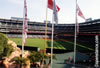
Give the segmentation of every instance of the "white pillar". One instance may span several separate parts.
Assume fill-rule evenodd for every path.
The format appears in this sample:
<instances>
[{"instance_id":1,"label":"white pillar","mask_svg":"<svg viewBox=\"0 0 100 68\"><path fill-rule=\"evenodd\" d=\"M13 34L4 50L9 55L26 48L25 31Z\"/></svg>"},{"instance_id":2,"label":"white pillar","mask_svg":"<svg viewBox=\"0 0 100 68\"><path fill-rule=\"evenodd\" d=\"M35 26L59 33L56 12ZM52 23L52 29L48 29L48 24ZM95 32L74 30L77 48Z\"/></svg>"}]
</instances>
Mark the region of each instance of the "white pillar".
<instances>
[{"instance_id":1,"label":"white pillar","mask_svg":"<svg viewBox=\"0 0 100 68\"><path fill-rule=\"evenodd\" d=\"M95 37L95 67L98 68L99 66L99 36L97 34Z\"/></svg>"}]
</instances>

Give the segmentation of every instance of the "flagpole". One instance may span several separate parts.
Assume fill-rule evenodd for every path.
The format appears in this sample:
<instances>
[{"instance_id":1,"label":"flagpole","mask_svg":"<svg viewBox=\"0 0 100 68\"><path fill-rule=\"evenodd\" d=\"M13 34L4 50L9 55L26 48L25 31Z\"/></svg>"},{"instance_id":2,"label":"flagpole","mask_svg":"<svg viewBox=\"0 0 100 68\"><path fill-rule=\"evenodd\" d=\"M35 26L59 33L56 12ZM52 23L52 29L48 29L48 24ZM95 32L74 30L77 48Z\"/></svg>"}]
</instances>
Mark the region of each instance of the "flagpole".
<instances>
[{"instance_id":1,"label":"flagpole","mask_svg":"<svg viewBox=\"0 0 100 68\"><path fill-rule=\"evenodd\" d=\"M53 41L54 29L54 20L52 15L52 32L51 43L51 68L52 68L53 62Z\"/></svg>"},{"instance_id":2,"label":"flagpole","mask_svg":"<svg viewBox=\"0 0 100 68\"><path fill-rule=\"evenodd\" d=\"M53 9L52 22L52 35L51 39L52 37L51 44L51 68L53 68L53 44L54 32L54 11L55 7L54 9L55 4L55 0L53 0Z\"/></svg>"},{"instance_id":3,"label":"flagpole","mask_svg":"<svg viewBox=\"0 0 100 68\"><path fill-rule=\"evenodd\" d=\"M24 0L24 4L23 13L23 21L22 34L22 59L24 56L24 29L25 17L25 0ZM22 63L22 68L23 68L23 64Z\"/></svg>"},{"instance_id":4,"label":"flagpole","mask_svg":"<svg viewBox=\"0 0 100 68\"><path fill-rule=\"evenodd\" d=\"M75 67L76 57L76 45L77 39L76 41L77 35L77 0L76 1L76 7L75 11L76 9L75 14L75 30L74 43L74 65Z\"/></svg>"},{"instance_id":5,"label":"flagpole","mask_svg":"<svg viewBox=\"0 0 100 68\"><path fill-rule=\"evenodd\" d=\"M46 53L46 47L47 35L47 23L48 11L48 0L47 0L47 4L46 11L46 17L45 28L45 42L44 46L45 52L43 53Z\"/></svg>"}]
</instances>

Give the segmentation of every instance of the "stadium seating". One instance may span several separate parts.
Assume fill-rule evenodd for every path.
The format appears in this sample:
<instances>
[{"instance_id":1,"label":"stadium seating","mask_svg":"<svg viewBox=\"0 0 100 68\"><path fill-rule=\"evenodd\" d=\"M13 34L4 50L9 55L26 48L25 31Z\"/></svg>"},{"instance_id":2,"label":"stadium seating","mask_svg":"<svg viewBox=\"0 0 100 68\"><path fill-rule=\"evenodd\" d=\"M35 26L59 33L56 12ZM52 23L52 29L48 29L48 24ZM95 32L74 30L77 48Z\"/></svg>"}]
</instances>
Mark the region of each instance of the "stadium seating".
<instances>
[{"instance_id":1,"label":"stadium seating","mask_svg":"<svg viewBox=\"0 0 100 68\"><path fill-rule=\"evenodd\" d=\"M99 35L100 33L100 19L96 19L96 20L89 21L87 22L79 23L79 33L77 35L77 44L81 45L94 49L95 45L95 35ZM1 23L0 28L0 32L5 33L8 37L21 38L22 36L22 25L23 21L8 19L0 19L0 25ZM74 42L75 25L76 24L56 24L58 25L54 25L54 40L61 39L72 42ZM45 38L45 23L40 22L36 22L28 21L28 38ZM51 38L52 29L52 25L51 23L47 23L47 38L51 39L49 38Z\"/></svg>"}]
</instances>

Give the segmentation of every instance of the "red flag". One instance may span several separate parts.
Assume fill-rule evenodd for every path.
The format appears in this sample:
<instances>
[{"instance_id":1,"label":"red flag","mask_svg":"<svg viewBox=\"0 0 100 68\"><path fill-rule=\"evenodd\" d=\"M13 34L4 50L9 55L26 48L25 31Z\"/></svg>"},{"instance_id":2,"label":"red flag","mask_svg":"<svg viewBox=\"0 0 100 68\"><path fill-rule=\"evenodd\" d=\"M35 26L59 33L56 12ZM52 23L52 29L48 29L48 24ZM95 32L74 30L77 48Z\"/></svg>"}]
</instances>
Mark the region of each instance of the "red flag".
<instances>
[{"instance_id":1,"label":"red flag","mask_svg":"<svg viewBox=\"0 0 100 68\"><path fill-rule=\"evenodd\" d=\"M53 1L52 0L48 0L48 8L49 8L53 10ZM56 5L57 12L61 9Z\"/></svg>"},{"instance_id":2,"label":"red flag","mask_svg":"<svg viewBox=\"0 0 100 68\"><path fill-rule=\"evenodd\" d=\"M77 3L77 11L78 15L84 19L85 21L85 18L80 8L79 7Z\"/></svg>"}]
</instances>

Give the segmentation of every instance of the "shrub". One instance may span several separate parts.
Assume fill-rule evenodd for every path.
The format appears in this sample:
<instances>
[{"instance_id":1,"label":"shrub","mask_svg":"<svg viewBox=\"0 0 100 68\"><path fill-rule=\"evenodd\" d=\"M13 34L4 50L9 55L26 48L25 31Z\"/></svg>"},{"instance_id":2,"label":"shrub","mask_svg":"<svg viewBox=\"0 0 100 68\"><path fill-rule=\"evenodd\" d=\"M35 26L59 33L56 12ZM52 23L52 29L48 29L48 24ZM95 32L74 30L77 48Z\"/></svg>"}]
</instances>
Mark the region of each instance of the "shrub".
<instances>
[{"instance_id":1,"label":"shrub","mask_svg":"<svg viewBox=\"0 0 100 68\"><path fill-rule=\"evenodd\" d=\"M12 48L9 44L8 46L8 40L7 36L3 35L5 34L0 33L0 58L5 57L10 55L13 49Z\"/></svg>"}]
</instances>

